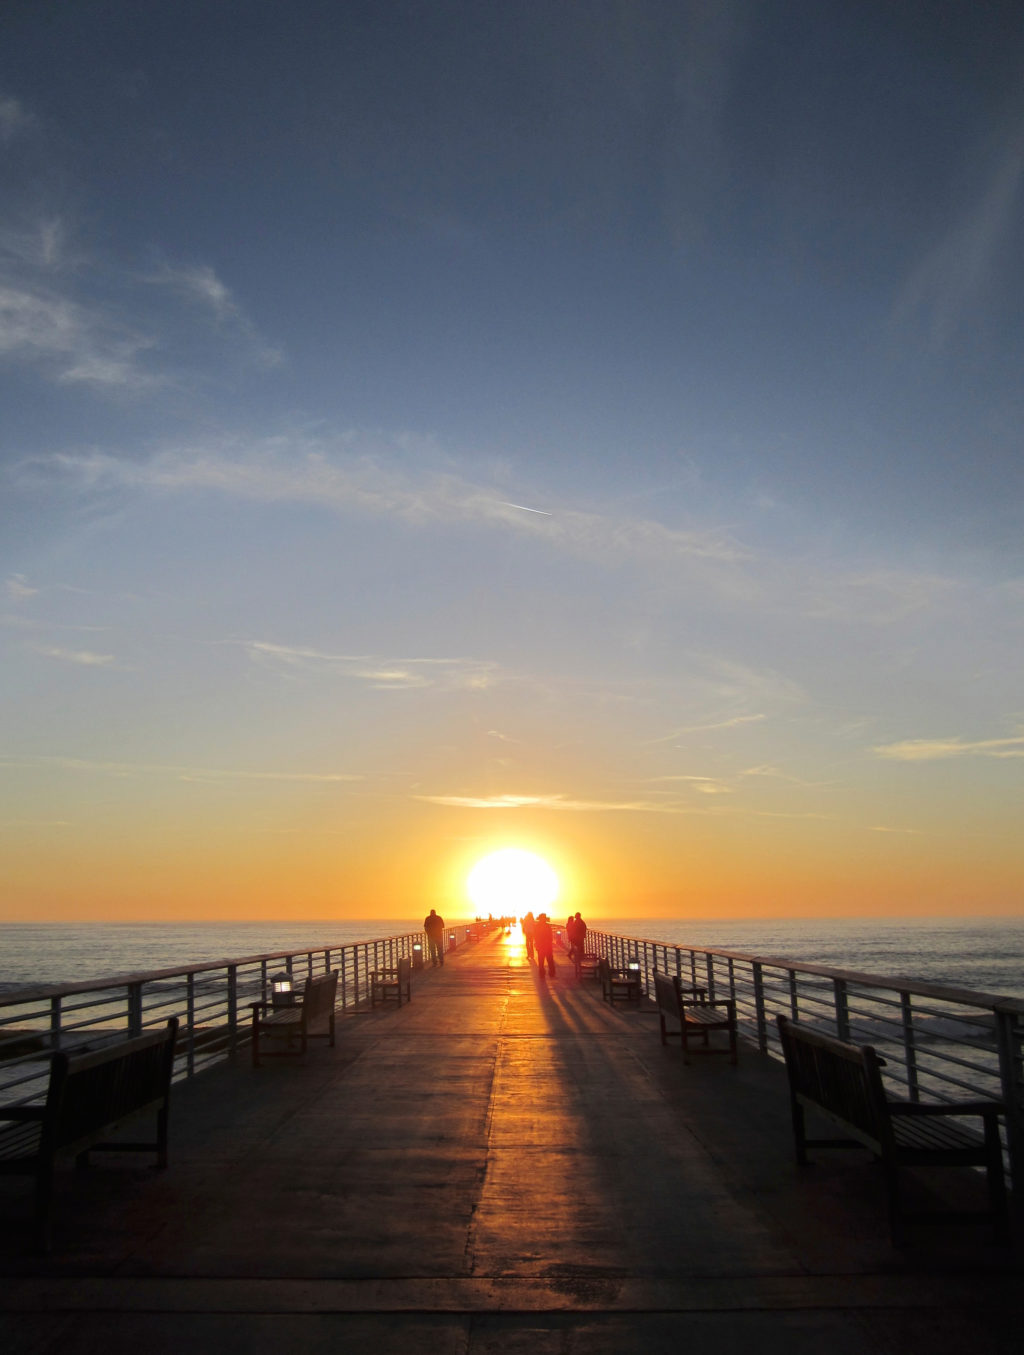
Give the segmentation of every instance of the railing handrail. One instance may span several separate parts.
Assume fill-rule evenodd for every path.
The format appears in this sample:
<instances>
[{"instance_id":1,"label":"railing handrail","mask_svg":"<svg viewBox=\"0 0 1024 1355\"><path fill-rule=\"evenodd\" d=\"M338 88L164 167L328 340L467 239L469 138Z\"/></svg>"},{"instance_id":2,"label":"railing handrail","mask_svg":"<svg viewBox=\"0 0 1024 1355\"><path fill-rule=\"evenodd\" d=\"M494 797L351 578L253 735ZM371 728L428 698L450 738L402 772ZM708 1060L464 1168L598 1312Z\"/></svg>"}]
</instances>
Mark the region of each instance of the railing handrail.
<instances>
[{"instance_id":1,"label":"railing handrail","mask_svg":"<svg viewBox=\"0 0 1024 1355\"><path fill-rule=\"evenodd\" d=\"M0 992L0 1006L35 1001L55 996L66 996L137 983L146 983L231 967L241 967L260 963L376 944L381 945L423 935L422 930L414 928L409 931L381 937L368 937L361 940L319 942L275 952L261 952L253 955L202 961L163 969L132 971L83 980L19 988L11 992Z\"/></svg>"},{"instance_id":2,"label":"railing handrail","mask_svg":"<svg viewBox=\"0 0 1024 1355\"><path fill-rule=\"evenodd\" d=\"M664 947L689 953L764 965L794 973L804 973L831 979L838 979L863 986L884 989L951 1002L1024 1015L1024 1000L1008 994L993 994L978 990L936 984L903 975L882 975L821 965L783 957L639 937L592 928L588 935L602 936L639 946Z\"/></svg>"}]
</instances>

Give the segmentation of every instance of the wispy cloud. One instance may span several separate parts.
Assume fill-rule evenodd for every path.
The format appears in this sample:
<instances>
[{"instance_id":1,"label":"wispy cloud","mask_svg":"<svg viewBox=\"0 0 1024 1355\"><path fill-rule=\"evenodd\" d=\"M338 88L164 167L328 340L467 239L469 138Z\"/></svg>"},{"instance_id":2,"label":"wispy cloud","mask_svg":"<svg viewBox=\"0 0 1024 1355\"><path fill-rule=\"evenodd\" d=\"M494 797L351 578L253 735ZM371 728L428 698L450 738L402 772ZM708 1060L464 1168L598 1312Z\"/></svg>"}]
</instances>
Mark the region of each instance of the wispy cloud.
<instances>
[{"instance_id":1,"label":"wispy cloud","mask_svg":"<svg viewBox=\"0 0 1024 1355\"><path fill-rule=\"evenodd\" d=\"M463 690L482 690L494 685L500 675L498 665L487 661L469 658L413 658L389 659L376 656L336 654L313 648L287 646L265 641L246 641L242 645L254 661L294 672L327 672L362 682L380 690L441 687Z\"/></svg>"},{"instance_id":2,"label":"wispy cloud","mask_svg":"<svg viewBox=\"0 0 1024 1355\"><path fill-rule=\"evenodd\" d=\"M498 497L493 490L453 474L411 474L386 463L375 451L361 449L375 440L352 432L327 443L296 435L266 439L254 454L235 442L165 451L145 461L129 461L102 453L62 454L22 464L25 475L44 470L86 487L120 487L164 493L209 492L262 502L315 504L334 511L383 516L417 525L458 523L509 530L581 555L603 559L644 559L657 564L687 559L722 566L738 566L751 555L722 528L684 530L648 520L608 517L568 507L555 512L527 511Z\"/></svg>"},{"instance_id":3,"label":"wispy cloud","mask_svg":"<svg viewBox=\"0 0 1024 1355\"><path fill-rule=\"evenodd\" d=\"M208 308L220 319L238 315L238 309L227 286L220 279L212 268L206 265L172 265L164 261L156 272L148 276L147 280L176 292L185 299L200 303Z\"/></svg>"},{"instance_id":4,"label":"wispy cloud","mask_svg":"<svg viewBox=\"0 0 1024 1355\"><path fill-rule=\"evenodd\" d=\"M332 772L310 772L264 771L248 769L227 769L168 764L156 764L95 760L61 756L45 756L25 757L0 754L0 765L25 768L47 768L105 775L121 778L144 776L169 777L184 781L208 782L241 781L316 784L331 784L363 781L363 774Z\"/></svg>"},{"instance_id":5,"label":"wispy cloud","mask_svg":"<svg viewBox=\"0 0 1024 1355\"><path fill-rule=\"evenodd\" d=\"M690 815L701 812L690 805L665 803L635 799L617 800L576 799L562 795L530 795L500 794L488 796L456 795L414 795L417 800L449 807L486 810L505 809L544 809L562 812L585 813L599 813L618 812Z\"/></svg>"},{"instance_id":6,"label":"wispy cloud","mask_svg":"<svg viewBox=\"0 0 1024 1355\"><path fill-rule=\"evenodd\" d=\"M32 648L42 656L56 660L62 663L85 667L105 667L116 664L116 656L109 654L103 654L85 650L70 650L58 647L46 647L37 645Z\"/></svg>"},{"instance_id":7,"label":"wispy cloud","mask_svg":"<svg viewBox=\"0 0 1024 1355\"><path fill-rule=\"evenodd\" d=\"M5 590L10 598L18 603L38 594L39 589L31 585L23 574L16 574L9 577L5 582Z\"/></svg>"},{"instance_id":8,"label":"wispy cloud","mask_svg":"<svg viewBox=\"0 0 1024 1355\"><path fill-rule=\"evenodd\" d=\"M1024 757L1024 735L1004 738L970 741L959 738L905 740L891 744L875 746L871 751L877 756L889 760L915 762L964 757L1013 758Z\"/></svg>"},{"instance_id":9,"label":"wispy cloud","mask_svg":"<svg viewBox=\"0 0 1024 1355\"><path fill-rule=\"evenodd\" d=\"M762 713L746 715L741 715L721 720L691 725L681 726L664 735L649 741L651 744L670 743L683 736L692 734L739 727L745 725L762 721L768 717Z\"/></svg>"},{"instance_id":10,"label":"wispy cloud","mask_svg":"<svg viewBox=\"0 0 1024 1355\"><path fill-rule=\"evenodd\" d=\"M1019 215L1024 177L1024 119L1019 117L990 160L987 180L948 231L934 243L906 281L894 312L897 323L919 316L926 322L934 347L944 346L960 328L974 319L983 303L988 300L997 276L999 256Z\"/></svg>"},{"instance_id":11,"label":"wispy cloud","mask_svg":"<svg viewBox=\"0 0 1024 1355\"><path fill-rule=\"evenodd\" d=\"M37 120L21 101L12 96L0 96L0 144L10 143L18 137L37 125Z\"/></svg>"},{"instance_id":12,"label":"wispy cloud","mask_svg":"<svg viewBox=\"0 0 1024 1355\"><path fill-rule=\"evenodd\" d=\"M160 378L142 369L139 358L155 345L155 340L140 333L101 307L87 306L47 288L0 284L0 356L44 366L62 383L121 389L151 389L160 383Z\"/></svg>"}]
</instances>

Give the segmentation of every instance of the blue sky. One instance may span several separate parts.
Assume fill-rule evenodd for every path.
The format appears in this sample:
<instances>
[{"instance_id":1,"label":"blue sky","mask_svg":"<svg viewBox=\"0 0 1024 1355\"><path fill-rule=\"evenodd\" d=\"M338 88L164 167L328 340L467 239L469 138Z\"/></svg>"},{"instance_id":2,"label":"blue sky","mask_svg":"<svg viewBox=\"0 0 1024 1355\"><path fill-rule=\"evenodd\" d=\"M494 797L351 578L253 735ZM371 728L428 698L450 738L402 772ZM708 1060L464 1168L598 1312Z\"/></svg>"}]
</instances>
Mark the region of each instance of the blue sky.
<instances>
[{"instance_id":1,"label":"blue sky","mask_svg":"<svg viewBox=\"0 0 1024 1355\"><path fill-rule=\"evenodd\" d=\"M593 910L654 912L1013 911L1021 907L1022 607L1022 216L1024 15L1016 4L556 4L124 3L10 4L0 22L0 622L5 696L0 724L0 819L10 916L138 915L181 908L217 913L228 881L264 916L297 871L311 912L378 910L449 900L468 861L490 845L529 845L557 861L568 891Z\"/></svg>"}]
</instances>

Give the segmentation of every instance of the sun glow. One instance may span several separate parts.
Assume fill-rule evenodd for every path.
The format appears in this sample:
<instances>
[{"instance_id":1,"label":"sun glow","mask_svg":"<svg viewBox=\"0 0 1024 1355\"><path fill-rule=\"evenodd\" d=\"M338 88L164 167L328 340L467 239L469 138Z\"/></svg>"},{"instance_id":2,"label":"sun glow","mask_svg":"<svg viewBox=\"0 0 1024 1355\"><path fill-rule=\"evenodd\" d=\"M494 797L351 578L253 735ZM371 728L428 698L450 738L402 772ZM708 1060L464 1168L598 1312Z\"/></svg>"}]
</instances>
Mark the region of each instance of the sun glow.
<instances>
[{"instance_id":1,"label":"sun glow","mask_svg":"<svg viewBox=\"0 0 1024 1355\"><path fill-rule=\"evenodd\" d=\"M518 848L507 848L492 853L476 863L468 875L467 888L470 899L478 910L499 916L519 916L528 911L538 912L551 906L559 894L559 880L551 866L538 855Z\"/></svg>"}]
</instances>

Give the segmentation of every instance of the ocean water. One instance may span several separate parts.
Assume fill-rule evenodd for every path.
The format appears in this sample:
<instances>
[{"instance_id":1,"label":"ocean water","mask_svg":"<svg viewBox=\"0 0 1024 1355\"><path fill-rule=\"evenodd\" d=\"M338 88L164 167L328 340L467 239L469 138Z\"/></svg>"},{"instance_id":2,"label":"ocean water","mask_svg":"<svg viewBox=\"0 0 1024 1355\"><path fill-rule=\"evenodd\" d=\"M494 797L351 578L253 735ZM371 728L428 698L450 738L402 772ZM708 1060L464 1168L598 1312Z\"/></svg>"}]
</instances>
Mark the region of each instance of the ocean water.
<instances>
[{"instance_id":1,"label":"ocean water","mask_svg":"<svg viewBox=\"0 0 1024 1355\"><path fill-rule=\"evenodd\" d=\"M895 975L1024 999L1024 918L886 919L739 921L680 919L591 919L593 929L638 938L776 957L886 976ZM281 951L345 944L420 930L422 918L399 920L293 921L285 923L0 924L0 993L25 984L61 983Z\"/></svg>"},{"instance_id":2,"label":"ocean water","mask_svg":"<svg viewBox=\"0 0 1024 1355\"><path fill-rule=\"evenodd\" d=\"M182 967L201 961L217 961L286 951L334 946L417 931L423 926L420 920L364 920L329 923L323 921L191 923L0 924L0 993L19 986L83 981L136 972Z\"/></svg>"}]
</instances>

